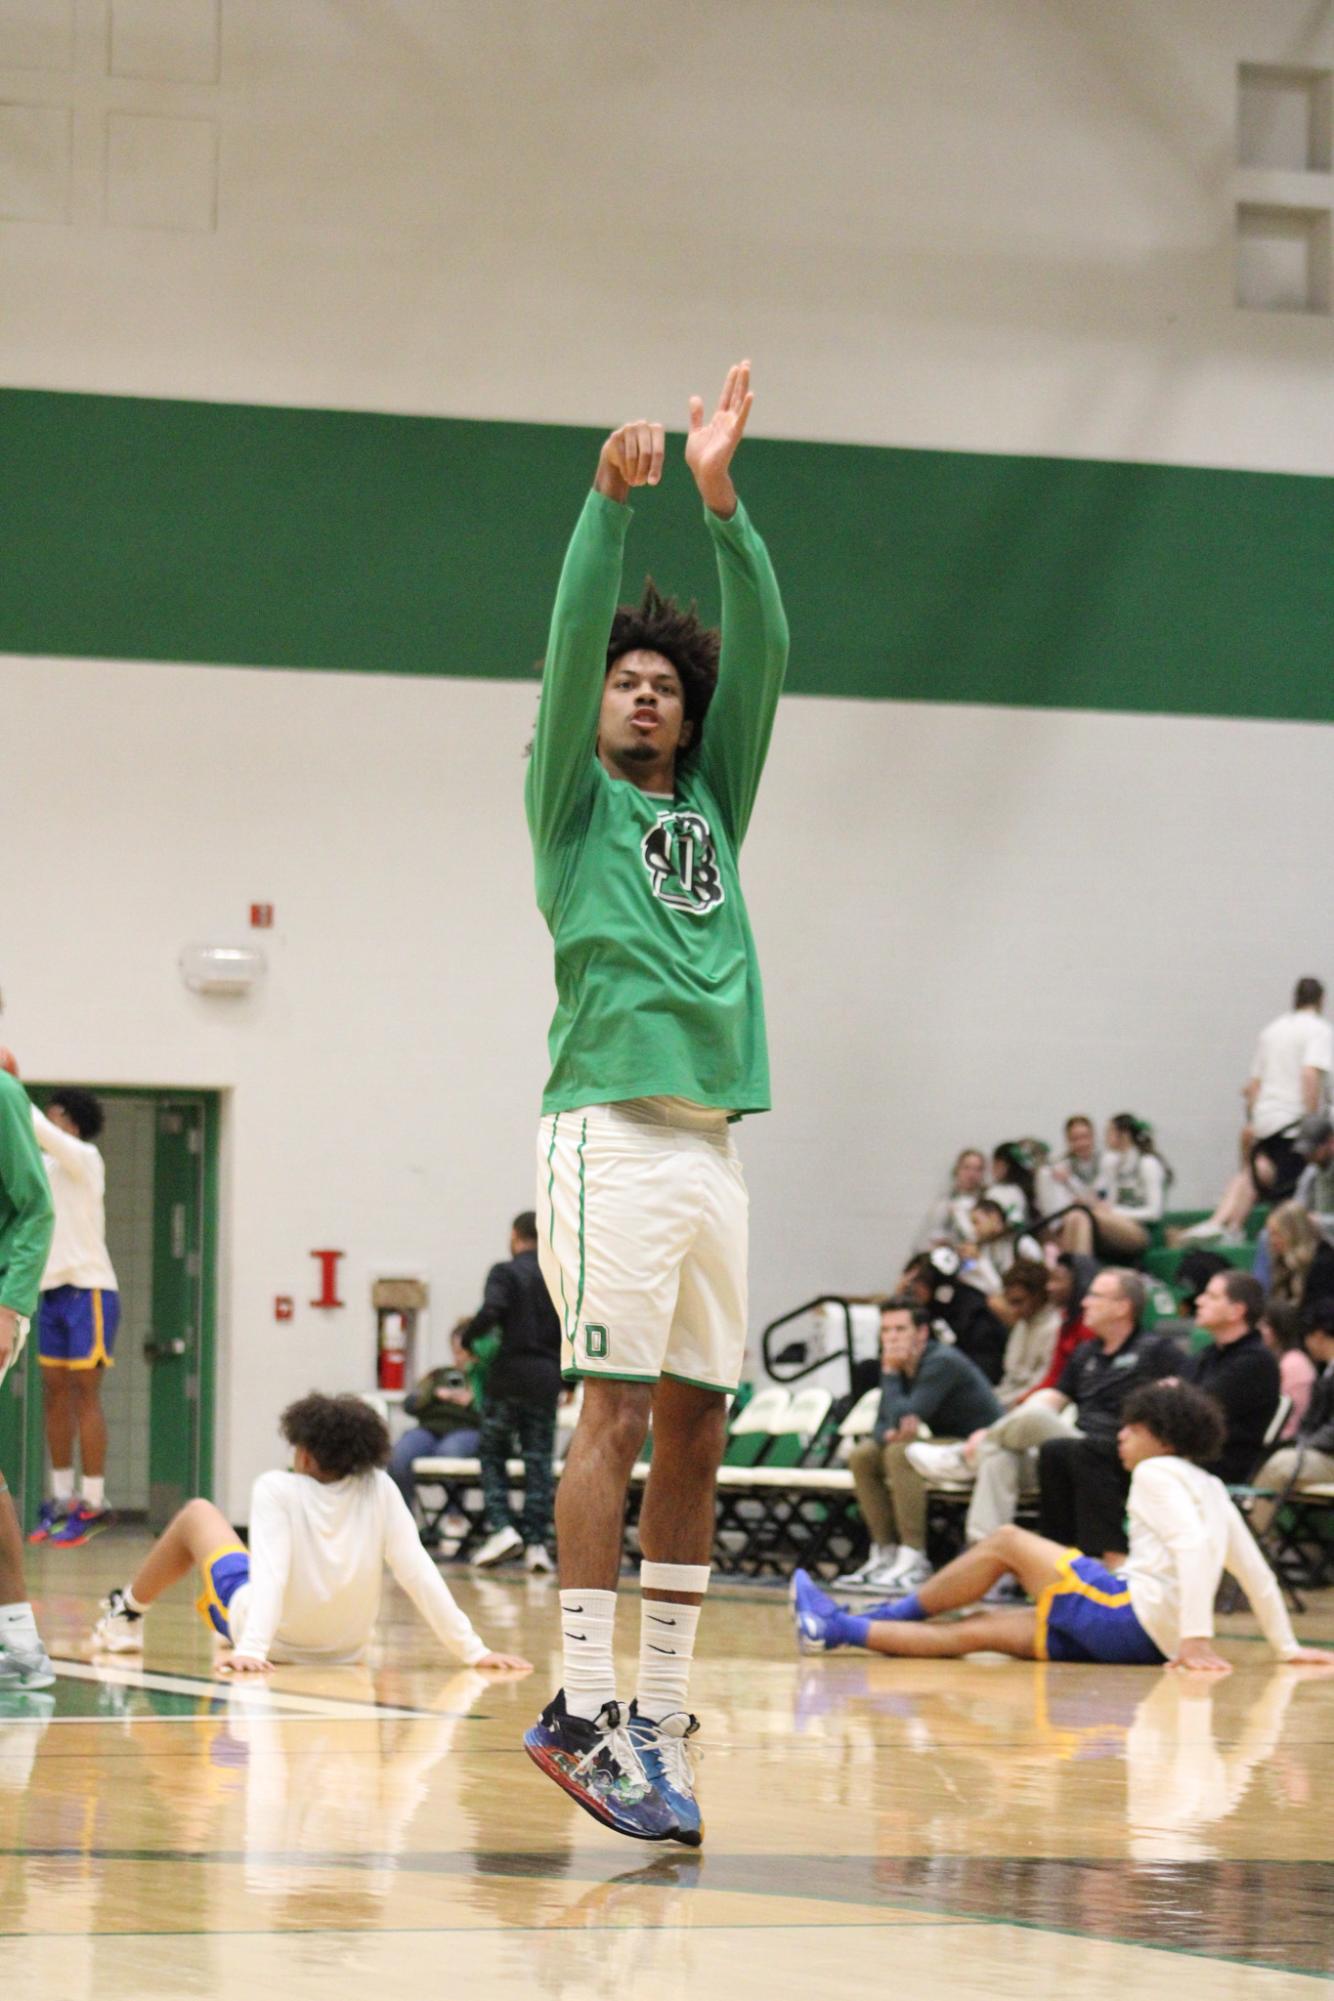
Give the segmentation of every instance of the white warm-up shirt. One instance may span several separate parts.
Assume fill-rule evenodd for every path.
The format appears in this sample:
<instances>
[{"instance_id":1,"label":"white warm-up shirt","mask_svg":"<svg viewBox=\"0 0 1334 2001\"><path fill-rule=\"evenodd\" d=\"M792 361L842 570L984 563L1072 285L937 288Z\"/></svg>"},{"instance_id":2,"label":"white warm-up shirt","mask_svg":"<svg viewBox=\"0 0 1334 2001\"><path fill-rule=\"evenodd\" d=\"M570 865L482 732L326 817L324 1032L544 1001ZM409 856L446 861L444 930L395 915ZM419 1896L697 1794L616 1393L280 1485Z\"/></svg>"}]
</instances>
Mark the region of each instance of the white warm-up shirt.
<instances>
[{"instance_id":1,"label":"white warm-up shirt","mask_svg":"<svg viewBox=\"0 0 1334 2001\"><path fill-rule=\"evenodd\" d=\"M1328 1099L1330 1070L1334 1061L1334 1028L1312 1008L1293 1010L1275 1019L1259 1034L1251 1074L1259 1086L1251 1119L1257 1138L1266 1138L1295 1123L1307 1113L1302 1087L1302 1070L1309 1068L1323 1072L1322 1103Z\"/></svg>"},{"instance_id":2,"label":"white warm-up shirt","mask_svg":"<svg viewBox=\"0 0 1334 2001\"><path fill-rule=\"evenodd\" d=\"M1134 1470L1129 1493L1129 1554L1122 1573L1136 1617L1168 1661L1176 1655L1182 1637L1212 1637L1214 1601L1224 1569L1239 1582L1269 1644L1282 1659L1299 1651L1277 1581L1221 1481L1189 1462L1171 1454L1142 1461Z\"/></svg>"},{"instance_id":3,"label":"white warm-up shirt","mask_svg":"<svg viewBox=\"0 0 1334 2001\"><path fill-rule=\"evenodd\" d=\"M1097 1188L1101 1197L1126 1218L1143 1223L1155 1222L1161 1219L1165 1203L1166 1177L1163 1165L1156 1155L1143 1153L1136 1147L1125 1151L1109 1150L1102 1155Z\"/></svg>"},{"instance_id":4,"label":"white warm-up shirt","mask_svg":"<svg viewBox=\"0 0 1334 2001\"><path fill-rule=\"evenodd\" d=\"M382 1469L326 1483L295 1472L273 1471L261 1475L253 1486L250 1513L250 1585L246 1587L240 1632L232 1628L236 1651L254 1658L313 1664L339 1664L357 1660L366 1646L378 1614L385 1564L411 1599L453 1662L471 1666L489 1650L451 1595L421 1543L416 1525L398 1489Z\"/></svg>"},{"instance_id":5,"label":"white warm-up shirt","mask_svg":"<svg viewBox=\"0 0 1334 2001\"><path fill-rule=\"evenodd\" d=\"M68 1285L93 1290L118 1291L117 1279L107 1251L105 1221L105 1167L98 1147L63 1131L33 1107L34 1130L49 1179L55 1214L53 1239L41 1285L42 1292Z\"/></svg>"}]
</instances>

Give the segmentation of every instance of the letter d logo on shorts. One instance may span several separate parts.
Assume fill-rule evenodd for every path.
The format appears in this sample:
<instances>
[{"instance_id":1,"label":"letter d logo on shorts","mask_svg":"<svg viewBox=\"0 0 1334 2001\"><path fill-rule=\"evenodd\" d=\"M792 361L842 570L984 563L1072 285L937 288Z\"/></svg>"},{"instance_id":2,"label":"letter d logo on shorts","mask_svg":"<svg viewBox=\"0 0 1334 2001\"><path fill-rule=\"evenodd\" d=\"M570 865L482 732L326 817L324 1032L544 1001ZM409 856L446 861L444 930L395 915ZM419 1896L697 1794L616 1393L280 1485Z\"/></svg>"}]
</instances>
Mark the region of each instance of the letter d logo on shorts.
<instances>
[{"instance_id":1,"label":"letter d logo on shorts","mask_svg":"<svg viewBox=\"0 0 1334 2001\"><path fill-rule=\"evenodd\" d=\"M606 1326L587 1322L584 1328L586 1354L589 1359L605 1359L609 1351L609 1334Z\"/></svg>"}]
</instances>

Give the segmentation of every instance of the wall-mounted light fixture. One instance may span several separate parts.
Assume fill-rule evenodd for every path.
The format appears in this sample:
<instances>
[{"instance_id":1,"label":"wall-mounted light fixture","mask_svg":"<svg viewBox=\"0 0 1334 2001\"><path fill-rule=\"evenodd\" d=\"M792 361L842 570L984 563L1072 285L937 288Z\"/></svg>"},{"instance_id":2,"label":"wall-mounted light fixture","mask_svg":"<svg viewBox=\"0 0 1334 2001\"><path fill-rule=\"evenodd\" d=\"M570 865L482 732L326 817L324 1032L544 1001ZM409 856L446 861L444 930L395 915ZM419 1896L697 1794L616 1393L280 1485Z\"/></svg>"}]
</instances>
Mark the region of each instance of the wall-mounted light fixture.
<instances>
[{"instance_id":1,"label":"wall-mounted light fixture","mask_svg":"<svg viewBox=\"0 0 1334 2001\"><path fill-rule=\"evenodd\" d=\"M244 997L254 990L266 970L264 952L253 946L191 944L182 950L179 961L182 980L191 991L212 996Z\"/></svg>"}]
</instances>

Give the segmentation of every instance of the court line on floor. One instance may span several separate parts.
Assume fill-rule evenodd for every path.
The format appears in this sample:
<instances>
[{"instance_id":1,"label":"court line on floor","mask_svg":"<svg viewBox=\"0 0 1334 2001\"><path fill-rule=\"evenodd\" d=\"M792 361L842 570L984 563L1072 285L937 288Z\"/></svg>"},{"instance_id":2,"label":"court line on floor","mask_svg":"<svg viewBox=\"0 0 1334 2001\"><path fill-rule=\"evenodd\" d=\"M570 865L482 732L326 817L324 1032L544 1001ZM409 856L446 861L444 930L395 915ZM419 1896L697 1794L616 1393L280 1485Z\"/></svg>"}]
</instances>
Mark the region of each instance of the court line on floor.
<instances>
[{"instance_id":1,"label":"court line on floor","mask_svg":"<svg viewBox=\"0 0 1334 2001\"><path fill-rule=\"evenodd\" d=\"M275 1689L265 1679L250 1684L234 1678L225 1681L116 1666L98 1666L53 1656L52 1665L59 1678L156 1692L197 1696L207 1694L210 1699L292 1714L353 1720L405 1719L424 1720L461 1719L466 1713L475 1717L477 1712L448 1712L344 1700ZM48 1722L90 1722L127 1720L113 1717L52 1717ZM196 1717L155 1717L140 1714L132 1721L198 1721Z\"/></svg>"}]
</instances>

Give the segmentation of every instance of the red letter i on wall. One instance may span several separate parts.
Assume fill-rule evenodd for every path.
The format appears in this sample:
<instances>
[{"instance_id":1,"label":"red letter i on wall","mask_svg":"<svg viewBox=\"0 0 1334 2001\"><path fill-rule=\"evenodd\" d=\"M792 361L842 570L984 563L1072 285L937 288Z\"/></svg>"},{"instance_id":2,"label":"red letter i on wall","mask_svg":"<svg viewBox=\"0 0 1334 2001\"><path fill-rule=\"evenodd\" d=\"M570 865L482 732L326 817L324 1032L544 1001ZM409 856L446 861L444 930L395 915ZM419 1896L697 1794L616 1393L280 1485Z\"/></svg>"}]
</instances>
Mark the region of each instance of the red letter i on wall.
<instances>
[{"instance_id":1,"label":"red letter i on wall","mask_svg":"<svg viewBox=\"0 0 1334 2001\"><path fill-rule=\"evenodd\" d=\"M339 1260L345 1255L344 1251L333 1249L313 1250L311 1254L320 1266L320 1293L310 1303L313 1308L327 1309L340 1308L345 1303L338 1297L337 1268Z\"/></svg>"}]
</instances>

